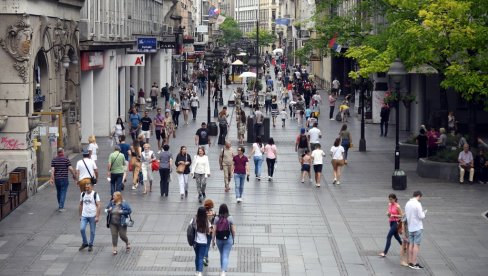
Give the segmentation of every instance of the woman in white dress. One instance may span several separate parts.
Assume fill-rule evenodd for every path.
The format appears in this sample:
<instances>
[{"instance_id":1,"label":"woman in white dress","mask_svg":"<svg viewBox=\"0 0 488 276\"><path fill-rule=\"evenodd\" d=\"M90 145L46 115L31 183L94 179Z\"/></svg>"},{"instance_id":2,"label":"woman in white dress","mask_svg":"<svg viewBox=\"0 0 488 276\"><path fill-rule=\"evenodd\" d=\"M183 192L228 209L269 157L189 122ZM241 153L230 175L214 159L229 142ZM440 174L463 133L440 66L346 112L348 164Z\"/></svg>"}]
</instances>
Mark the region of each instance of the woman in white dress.
<instances>
[{"instance_id":1,"label":"woman in white dress","mask_svg":"<svg viewBox=\"0 0 488 276\"><path fill-rule=\"evenodd\" d=\"M115 145L119 144L120 140L119 140L121 135L125 135L125 129L124 124L121 118L119 117L118 116L116 123L113 128L112 130L112 134L113 144Z\"/></svg>"},{"instance_id":2,"label":"woman in white dress","mask_svg":"<svg viewBox=\"0 0 488 276\"><path fill-rule=\"evenodd\" d=\"M90 158L96 163L97 159L97 156L99 148L96 142L96 139L94 135L90 135L88 138L89 145L88 146L88 150L90 154Z\"/></svg>"},{"instance_id":3,"label":"woman in white dress","mask_svg":"<svg viewBox=\"0 0 488 276\"><path fill-rule=\"evenodd\" d=\"M156 159L153 151L151 150L150 149L150 145L146 142L143 147L143 150L141 156L142 165L141 166L143 176L144 190L143 194L147 194L148 190L152 192L153 175L152 174L152 161Z\"/></svg>"}]
</instances>

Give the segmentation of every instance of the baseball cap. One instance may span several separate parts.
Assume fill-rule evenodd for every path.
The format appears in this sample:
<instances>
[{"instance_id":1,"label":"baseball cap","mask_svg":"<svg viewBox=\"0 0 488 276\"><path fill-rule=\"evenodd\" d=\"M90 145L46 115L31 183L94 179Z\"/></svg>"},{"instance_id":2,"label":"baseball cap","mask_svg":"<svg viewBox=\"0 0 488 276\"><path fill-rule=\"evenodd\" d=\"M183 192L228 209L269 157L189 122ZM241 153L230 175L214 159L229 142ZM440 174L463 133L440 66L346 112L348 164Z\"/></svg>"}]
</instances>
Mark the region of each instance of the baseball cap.
<instances>
[{"instance_id":1,"label":"baseball cap","mask_svg":"<svg viewBox=\"0 0 488 276\"><path fill-rule=\"evenodd\" d=\"M305 133L305 128L301 128L300 133L303 134Z\"/></svg>"}]
</instances>

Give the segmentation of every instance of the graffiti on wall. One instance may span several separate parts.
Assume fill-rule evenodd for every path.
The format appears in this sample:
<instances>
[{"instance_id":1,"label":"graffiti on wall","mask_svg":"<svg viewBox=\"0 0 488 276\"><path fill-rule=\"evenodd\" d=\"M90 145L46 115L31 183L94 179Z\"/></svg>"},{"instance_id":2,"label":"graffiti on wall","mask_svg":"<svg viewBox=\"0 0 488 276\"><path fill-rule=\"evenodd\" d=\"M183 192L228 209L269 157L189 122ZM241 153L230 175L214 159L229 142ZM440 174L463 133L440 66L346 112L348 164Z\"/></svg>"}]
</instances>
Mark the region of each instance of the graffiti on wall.
<instances>
[{"instance_id":1,"label":"graffiti on wall","mask_svg":"<svg viewBox=\"0 0 488 276\"><path fill-rule=\"evenodd\" d=\"M26 141L22 141L13 137L3 136L1 137L0 138L0 149L13 150L25 149L26 147L26 143L23 143Z\"/></svg>"}]
</instances>

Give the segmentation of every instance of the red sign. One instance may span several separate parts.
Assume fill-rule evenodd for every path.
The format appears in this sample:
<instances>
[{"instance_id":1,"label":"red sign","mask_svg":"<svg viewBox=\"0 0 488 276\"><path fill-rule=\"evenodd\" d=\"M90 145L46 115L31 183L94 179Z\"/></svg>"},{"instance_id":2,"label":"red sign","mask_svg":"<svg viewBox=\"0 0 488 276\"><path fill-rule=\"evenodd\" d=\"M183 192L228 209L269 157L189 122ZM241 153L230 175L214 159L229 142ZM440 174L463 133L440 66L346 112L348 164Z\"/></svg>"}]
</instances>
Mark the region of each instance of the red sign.
<instances>
[{"instance_id":1,"label":"red sign","mask_svg":"<svg viewBox=\"0 0 488 276\"><path fill-rule=\"evenodd\" d=\"M81 70L83 71L87 71L96 69L100 69L104 67L104 52L100 51L96 51L98 52L81 52Z\"/></svg>"}]
</instances>

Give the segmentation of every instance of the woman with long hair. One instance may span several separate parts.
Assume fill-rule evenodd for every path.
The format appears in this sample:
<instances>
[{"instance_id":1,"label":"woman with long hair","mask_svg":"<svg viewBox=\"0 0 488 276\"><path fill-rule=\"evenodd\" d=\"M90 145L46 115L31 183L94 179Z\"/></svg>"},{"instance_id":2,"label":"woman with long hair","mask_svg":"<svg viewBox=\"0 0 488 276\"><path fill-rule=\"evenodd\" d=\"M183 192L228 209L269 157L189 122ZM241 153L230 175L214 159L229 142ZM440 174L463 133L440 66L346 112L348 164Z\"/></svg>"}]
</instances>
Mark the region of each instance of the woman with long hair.
<instances>
[{"instance_id":1,"label":"woman with long hair","mask_svg":"<svg viewBox=\"0 0 488 276\"><path fill-rule=\"evenodd\" d=\"M221 276L225 276L225 272L226 272L228 268L229 258L230 252L234 243L234 239L236 234L236 228L232 216L230 216L228 208L226 204L221 204L219 208L219 212L218 216L214 219L214 228L212 240L212 245L214 248L216 243L220 254Z\"/></svg>"},{"instance_id":2,"label":"woman with long hair","mask_svg":"<svg viewBox=\"0 0 488 276\"><path fill-rule=\"evenodd\" d=\"M195 155L191 168L191 173L193 177L196 181L198 194L198 199L200 204L206 197L206 177L210 177L210 173L209 160L204 147L199 147L198 150L197 155Z\"/></svg>"},{"instance_id":3,"label":"woman with long hair","mask_svg":"<svg viewBox=\"0 0 488 276\"><path fill-rule=\"evenodd\" d=\"M175 138L176 137L175 132L175 126L172 117L170 116L170 112L165 112L164 127L166 136L165 134L165 137L164 144L169 144L170 140L171 137Z\"/></svg>"},{"instance_id":4,"label":"woman with long hair","mask_svg":"<svg viewBox=\"0 0 488 276\"><path fill-rule=\"evenodd\" d=\"M192 162L191 158L189 154L187 154L187 150L186 146L181 146L179 154L176 157L175 161L175 165L177 168L178 178L180 190L180 195L181 199L188 196L188 176L190 172L190 167ZM179 165L181 169L183 170L179 171L178 170Z\"/></svg>"},{"instance_id":5,"label":"woman with long hair","mask_svg":"<svg viewBox=\"0 0 488 276\"><path fill-rule=\"evenodd\" d=\"M227 107L225 107L219 112L218 116L218 120L220 132L219 134L218 143L220 145L225 145L225 141L227 134L228 130L227 113Z\"/></svg>"},{"instance_id":6,"label":"woman with long hair","mask_svg":"<svg viewBox=\"0 0 488 276\"><path fill-rule=\"evenodd\" d=\"M143 194L147 194L147 191L152 192L153 177L152 170L152 161L156 159L154 153L151 149L150 151L150 146L147 142L143 147L143 150L141 154L141 160L142 162L141 166L143 177L144 190Z\"/></svg>"},{"instance_id":7,"label":"woman with long hair","mask_svg":"<svg viewBox=\"0 0 488 276\"><path fill-rule=\"evenodd\" d=\"M267 144L264 149L264 151L266 155L266 159L268 174L268 181L272 181L276 159L277 157L277 150L276 146L272 137L270 137Z\"/></svg>"},{"instance_id":8,"label":"woman with long hair","mask_svg":"<svg viewBox=\"0 0 488 276\"><path fill-rule=\"evenodd\" d=\"M331 161L333 169L334 177L333 184L335 184L340 185L341 169L344 163L344 154L345 150L344 150L343 146L340 145L341 139L342 138L336 138L333 145L330 150L330 153L332 157L332 161Z\"/></svg>"},{"instance_id":9,"label":"woman with long hair","mask_svg":"<svg viewBox=\"0 0 488 276\"><path fill-rule=\"evenodd\" d=\"M202 206L198 208L197 214L195 219L196 229L195 242L193 246L195 253L195 259L196 275L201 276L203 271L203 263L206 251L208 247L207 236L210 232L210 224L207 218L207 212L206 207Z\"/></svg>"},{"instance_id":10,"label":"woman with long hair","mask_svg":"<svg viewBox=\"0 0 488 276\"><path fill-rule=\"evenodd\" d=\"M112 199L109 203L106 208L107 214L107 224L110 229L112 237L112 242L113 250L112 254L115 255L118 253L117 248L118 239L119 235L126 245L126 251L128 254L131 248L129 241L127 237L127 226L126 222L132 211L130 206L123 198L121 192L117 191L118 192L114 192Z\"/></svg>"},{"instance_id":11,"label":"woman with long hair","mask_svg":"<svg viewBox=\"0 0 488 276\"><path fill-rule=\"evenodd\" d=\"M122 117L118 117L114 126L111 133L111 137L113 140L113 144L115 145L119 144L120 138L120 136L125 135L125 129L124 124L121 118Z\"/></svg>"},{"instance_id":12,"label":"woman with long hair","mask_svg":"<svg viewBox=\"0 0 488 276\"><path fill-rule=\"evenodd\" d=\"M142 150L140 146L140 144L138 140L134 140L132 145L129 150L130 162L129 166L133 167L132 168L133 174L133 183L132 190L133 190L137 189L139 181L139 177L142 177L142 173L140 176L141 168L141 160Z\"/></svg>"},{"instance_id":13,"label":"woman with long hair","mask_svg":"<svg viewBox=\"0 0 488 276\"><path fill-rule=\"evenodd\" d=\"M347 129L347 124L343 124L339 133L339 137L341 138L341 145L344 149L344 164L347 164L348 152L349 149L351 144L352 138L350 133Z\"/></svg>"},{"instance_id":14,"label":"woman with long hair","mask_svg":"<svg viewBox=\"0 0 488 276\"><path fill-rule=\"evenodd\" d=\"M399 204L398 204L396 195L392 193L388 197L389 202L386 215L387 214L389 222L390 228L386 240L386 244L384 250L378 255L381 257L385 257L387 254L391 244L391 239L393 235L400 245L402 245L402 241L398 233L398 226L401 221L403 214L402 210Z\"/></svg>"},{"instance_id":15,"label":"woman with long hair","mask_svg":"<svg viewBox=\"0 0 488 276\"><path fill-rule=\"evenodd\" d=\"M186 125L188 125L188 119L190 107L190 103L189 96L185 95L182 100L181 103L181 108L183 112L183 117L185 126ZM190 93L187 94L190 95Z\"/></svg>"},{"instance_id":16,"label":"woman with long hair","mask_svg":"<svg viewBox=\"0 0 488 276\"><path fill-rule=\"evenodd\" d=\"M263 147L262 141L260 136L256 136L256 142L252 144L252 149L250 154L253 158L255 167L255 175L258 181L262 180L261 179L261 169L263 161L264 145Z\"/></svg>"},{"instance_id":17,"label":"woman with long hair","mask_svg":"<svg viewBox=\"0 0 488 276\"><path fill-rule=\"evenodd\" d=\"M90 135L88 138L89 146L88 144L88 149L90 156L90 157L96 164L97 159L97 155L98 155L99 148L96 142L96 139L94 135Z\"/></svg>"}]
</instances>

